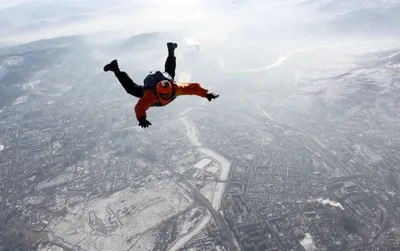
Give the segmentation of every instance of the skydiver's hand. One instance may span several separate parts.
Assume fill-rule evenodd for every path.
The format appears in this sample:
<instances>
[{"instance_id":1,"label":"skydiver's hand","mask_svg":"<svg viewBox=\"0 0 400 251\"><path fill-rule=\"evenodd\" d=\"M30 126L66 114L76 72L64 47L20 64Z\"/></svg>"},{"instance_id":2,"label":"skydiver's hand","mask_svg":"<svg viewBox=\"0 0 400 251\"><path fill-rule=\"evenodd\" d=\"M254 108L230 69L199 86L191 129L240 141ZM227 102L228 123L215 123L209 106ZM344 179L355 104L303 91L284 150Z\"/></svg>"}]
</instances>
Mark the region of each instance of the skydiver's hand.
<instances>
[{"instance_id":1,"label":"skydiver's hand","mask_svg":"<svg viewBox=\"0 0 400 251\"><path fill-rule=\"evenodd\" d=\"M152 124L145 118L147 117L143 117L138 119L139 123L139 126L143 127L141 128L146 128Z\"/></svg>"},{"instance_id":2,"label":"skydiver's hand","mask_svg":"<svg viewBox=\"0 0 400 251\"><path fill-rule=\"evenodd\" d=\"M219 97L219 94L212 93L208 93L206 96L206 98L210 101L213 99L215 99Z\"/></svg>"}]
</instances>

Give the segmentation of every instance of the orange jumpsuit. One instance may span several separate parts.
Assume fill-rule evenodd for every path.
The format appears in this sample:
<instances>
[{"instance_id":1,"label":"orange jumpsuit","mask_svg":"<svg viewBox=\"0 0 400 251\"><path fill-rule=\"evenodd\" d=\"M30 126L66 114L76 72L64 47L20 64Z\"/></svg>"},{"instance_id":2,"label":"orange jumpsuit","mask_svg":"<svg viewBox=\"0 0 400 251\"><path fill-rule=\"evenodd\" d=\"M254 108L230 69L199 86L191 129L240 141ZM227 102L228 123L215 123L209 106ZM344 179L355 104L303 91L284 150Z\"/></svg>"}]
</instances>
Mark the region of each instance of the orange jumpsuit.
<instances>
[{"instance_id":1,"label":"orange jumpsuit","mask_svg":"<svg viewBox=\"0 0 400 251\"><path fill-rule=\"evenodd\" d=\"M139 100L135 107L135 111L137 119L141 118L146 117L146 111L156 102L157 98L163 106L169 104L172 100L167 101L160 98L155 95L152 90L145 89L143 96ZM204 88L201 84L197 83L190 83L178 84L175 82L172 83L175 92L175 96L188 95L196 95L202 97L206 97L208 90Z\"/></svg>"}]
</instances>

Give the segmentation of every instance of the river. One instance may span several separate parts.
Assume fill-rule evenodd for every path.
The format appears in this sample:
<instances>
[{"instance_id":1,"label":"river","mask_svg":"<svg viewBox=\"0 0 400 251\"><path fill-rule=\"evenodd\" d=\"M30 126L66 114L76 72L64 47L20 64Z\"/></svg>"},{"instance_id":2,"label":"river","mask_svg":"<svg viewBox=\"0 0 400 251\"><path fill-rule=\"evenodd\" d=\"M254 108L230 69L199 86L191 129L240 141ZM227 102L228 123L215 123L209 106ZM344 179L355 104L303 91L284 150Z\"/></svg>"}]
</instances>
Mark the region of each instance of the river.
<instances>
[{"instance_id":1,"label":"river","mask_svg":"<svg viewBox=\"0 0 400 251\"><path fill-rule=\"evenodd\" d=\"M187 136L191 143L198 148L197 150L203 154L213 159L221 164L221 168L219 174L219 178L221 181L225 181L228 179L231 166L231 162L216 152L210 149L201 147L201 144L198 138L195 126L185 117L181 117L180 119L185 127ZM192 231L179 238L170 246L169 251L174 251L178 250L188 242L202 230L208 224L211 219L211 215L209 211L196 225L192 230ZM211 203L214 209L217 211L220 209L223 196L226 184L225 182L215 182L215 184L213 192L209 199L211 198Z\"/></svg>"}]
</instances>

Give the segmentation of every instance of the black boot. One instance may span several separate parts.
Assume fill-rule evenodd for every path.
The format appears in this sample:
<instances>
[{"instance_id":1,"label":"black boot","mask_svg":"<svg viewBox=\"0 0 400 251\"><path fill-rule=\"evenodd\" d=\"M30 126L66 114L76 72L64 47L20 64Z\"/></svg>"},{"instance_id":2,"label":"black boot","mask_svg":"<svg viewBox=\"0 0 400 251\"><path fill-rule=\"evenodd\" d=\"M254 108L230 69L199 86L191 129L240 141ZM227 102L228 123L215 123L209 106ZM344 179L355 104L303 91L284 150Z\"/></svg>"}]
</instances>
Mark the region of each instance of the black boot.
<instances>
[{"instance_id":1,"label":"black boot","mask_svg":"<svg viewBox=\"0 0 400 251\"><path fill-rule=\"evenodd\" d=\"M112 61L108 64L104 66L103 70L106 72L108 71L117 72L119 71L119 68L117 60L116 59Z\"/></svg>"},{"instance_id":2,"label":"black boot","mask_svg":"<svg viewBox=\"0 0 400 251\"><path fill-rule=\"evenodd\" d=\"M176 56L174 54L175 49L178 47L177 43L169 42L167 43L168 53L168 54L172 56Z\"/></svg>"}]
</instances>

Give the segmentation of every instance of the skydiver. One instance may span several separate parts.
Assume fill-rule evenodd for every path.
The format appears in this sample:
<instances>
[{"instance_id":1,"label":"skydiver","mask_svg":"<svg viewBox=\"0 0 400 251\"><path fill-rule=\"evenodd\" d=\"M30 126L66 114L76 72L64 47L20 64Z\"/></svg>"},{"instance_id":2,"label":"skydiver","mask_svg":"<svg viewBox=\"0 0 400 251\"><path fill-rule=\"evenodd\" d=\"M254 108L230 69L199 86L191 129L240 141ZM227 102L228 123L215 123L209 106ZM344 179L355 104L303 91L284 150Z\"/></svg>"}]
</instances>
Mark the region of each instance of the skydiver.
<instances>
[{"instance_id":1,"label":"skydiver","mask_svg":"<svg viewBox=\"0 0 400 251\"><path fill-rule=\"evenodd\" d=\"M152 106L165 106L173 101L177 96L186 95L195 95L206 98L210 101L219 97L219 94L211 93L199 83L185 83L179 84L174 80L175 76L176 63L175 50L177 47L177 43L169 42L167 43L168 55L164 67L164 72L158 71L149 73L144 80L144 85L138 85L132 80L126 72L120 70L117 60L115 59L103 67L104 72L112 71L113 72L127 93L139 98L139 100L135 106L135 111L136 117L139 122L139 126L146 128L152 124L147 119L146 111Z\"/></svg>"}]
</instances>

